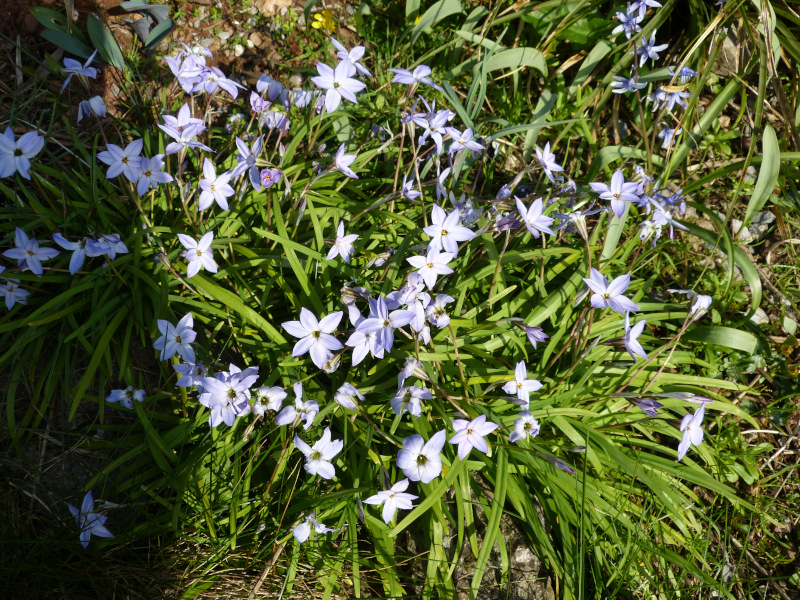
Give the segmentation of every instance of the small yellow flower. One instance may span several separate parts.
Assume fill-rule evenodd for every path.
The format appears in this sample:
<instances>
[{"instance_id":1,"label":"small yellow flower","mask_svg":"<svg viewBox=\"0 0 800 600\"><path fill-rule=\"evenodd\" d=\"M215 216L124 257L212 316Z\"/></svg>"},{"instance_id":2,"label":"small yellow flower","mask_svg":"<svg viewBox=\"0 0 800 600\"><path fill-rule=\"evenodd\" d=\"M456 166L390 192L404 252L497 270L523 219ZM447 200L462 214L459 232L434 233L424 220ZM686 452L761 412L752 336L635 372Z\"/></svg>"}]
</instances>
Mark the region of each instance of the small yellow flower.
<instances>
[{"instance_id":1,"label":"small yellow flower","mask_svg":"<svg viewBox=\"0 0 800 600\"><path fill-rule=\"evenodd\" d=\"M324 28L331 32L335 32L335 22L331 10L325 9L320 12L314 14L311 26L316 29Z\"/></svg>"}]
</instances>

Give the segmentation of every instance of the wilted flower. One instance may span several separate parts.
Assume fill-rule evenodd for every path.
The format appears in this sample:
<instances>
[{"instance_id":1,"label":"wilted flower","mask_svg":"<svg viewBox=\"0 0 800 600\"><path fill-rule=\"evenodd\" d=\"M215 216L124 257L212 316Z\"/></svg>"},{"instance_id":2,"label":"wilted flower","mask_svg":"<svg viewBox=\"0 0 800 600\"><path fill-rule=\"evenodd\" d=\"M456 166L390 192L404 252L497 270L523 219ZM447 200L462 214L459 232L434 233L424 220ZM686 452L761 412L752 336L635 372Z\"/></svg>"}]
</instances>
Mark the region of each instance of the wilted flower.
<instances>
[{"instance_id":1,"label":"wilted flower","mask_svg":"<svg viewBox=\"0 0 800 600\"><path fill-rule=\"evenodd\" d=\"M543 332L542 328L530 326L524 326L525 333L529 341L536 350L538 342L543 342L550 337Z\"/></svg>"},{"instance_id":2,"label":"wilted flower","mask_svg":"<svg viewBox=\"0 0 800 600\"><path fill-rule=\"evenodd\" d=\"M663 405L659 402L651 398L641 398L633 403L644 412L650 416L653 417L657 416L657 412Z\"/></svg>"},{"instance_id":3,"label":"wilted flower","mask_svg":"<svg viewBox=\"0 0 800 600\"><path fill-rule=\"evenodd\" d=\"M87 100L81 101L78 106L77 123L80 123L84 117L88 118L94 116L101 118L106 116L107 110L102 98L99 96L95 96Z\"/></svg>"}]
</instances>

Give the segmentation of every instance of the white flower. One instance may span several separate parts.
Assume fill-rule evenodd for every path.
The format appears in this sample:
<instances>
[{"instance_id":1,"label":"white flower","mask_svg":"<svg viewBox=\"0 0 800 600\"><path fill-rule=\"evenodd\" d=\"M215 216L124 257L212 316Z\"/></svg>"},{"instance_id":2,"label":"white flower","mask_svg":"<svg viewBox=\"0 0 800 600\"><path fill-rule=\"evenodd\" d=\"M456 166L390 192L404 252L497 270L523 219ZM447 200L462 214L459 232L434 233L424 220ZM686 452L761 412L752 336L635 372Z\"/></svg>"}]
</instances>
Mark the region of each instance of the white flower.
<instances>
[{"instance_id":1,"label":"white flower","mask_svg":"<svg viewBox=\"0 0 800 600\"><path fill-rule=\"evenodd\" d=\"M442 430L434 434L426 444L422 435L413 435L403 440L403 449L399 451L397 458L397 465L410 480L428 483L441 474L442 468L440 453L446 440L446 431Z\"/></svg>"},{"instance_id":2,"label":"white flower","mask_svg":"<svg viewBox=\"0 0 800 600\"><path fill-rule=\"evenodd\" d=\"M107 402L120 402L121 405L128 409L133 409L133 400L140 402L144 401L146 394L144 390L136 390L133 386L129 386L125 389L118 389L112 390L110 394L106 399Z\"/></svg>"},{"instance_id":3,"label":"white flower","mask_svg":"<svg viewBox=\"0 0 800 600\"><path fill-rule=\"evenodd\" d=\"M698 446L703 442L704 432L702 428L702 423L704 416L705 404L702 404L693 415L689 414L684 416L679 429L683 432L683 437L678 447L678 461L682 460L685 455L691 446Z\"/></svg>"},{"instance_id":4,"label":"white flower","mask_svg":"<svg viewBox=\"0 0 800 600\"><path fill-rule=\"evenodd\" d=\"M336 531L336 529L326 527L324 523L319 523L312 513L307 516L305 520L294 528L293 534L299 543L304 543L309 537L311 533L312 527L317 534L332 532Z\"/></svg>"},{"instance_id":5,"label":"white flower","mask_svg":"<svg viewBox=\"0 0 800 600\"><path fill-rule=\"evenodd\" d=\"M302 401L302 396L303 390L301 382L296 382L293 387L296 397L294 406L289 405L283 408L276 418L276 424L279 426L289 425L294 423L299 420L305 421L304 430L308 430L311 426L317 413L319 412L319 406L317 402L312 400L306 401Z\"/></svg>"},{"instance_id":6,"label":"white flower","mask_svg":"<svg viewBox=\"0 0 800 600\"><path fill-rule=\"evenodd\" d=\"M344 235L344 222L340 220L337 230L337 236L326 258L327 260L331 260L338 256L339 256L348 264L350 264L350 256L354 251L353 244L359 237L359 235L355 234Z\"/></svg>"},{"instance_id":7,"label":"white flower","mask_svg":"<svg viewBox=\"0 0 800 600\"><path fill-rule=\"evenodd\" d=\"M535 417L528 411L522 411L514 423L514 431L510 434L509 439L511 443L526 439L528 437L535 437L539 434L540 428L539 424Z\"/></svg>"},{"instance_id":8,"label":"white flower","mask_svg":"<svg viewBox=\"0 0 800 600\"><path fill-rule=\"evenodd\" d=\"M16 303L23 305L27 305L27 297L31 293L19 287L20 280L14 279L7 279L4 284L0 284L0 296L4 296L6 308L10 311Z\"/></svg>"},{"instance_id":9,"label":"white flower","mask_svg":"<svg viewBox=\"0 0 800 600\"><path fill-rule=\"evenodd\" d=\"M529 404L529 396L530 392L535 392L542 388L542 384L538 380L532 379L527 379L526 364L524 360L517 363L515 370L515 379L505 384L502 389L507 393L517 396L521 405L527 408Z\"/></svg>"},{"instance_id":10,"label":"white flower","mask_svg":"<svg viewBox=\"0 0 800 600\"><path fill-rule=\"evenodd\" d=\"M227 171L218 176L214 166L208 158L204 158L203 171L204 178L199 181L199 187L201 190L198 200L198 210L204 210L216 202L219 207L223 210L228 210L228 205L227 198L235 194L235 191L229 184L232 174Z\"/></svg>"},{"instance_id":11,"label":"white flower","mask_svg":"<svg viewBox=\"0 0 800 600\"><path fill-rule=\"evenodd\" d=\"M460 218L460 211L455 210L448 214L438 205L433 205L431 216L431 225L422 230L432 238L429 244L429 249L443 250L449 253L455 258L458 253L458 246L459 242L468 241L476 237L476 234L468 228L458 225Z\"/></svg>"},{"instance_id":12,"label":"white flower","mask_svg":"<svg viewBox=\"0 0 800 600\"><path fill-rule=\"evenodd\" d=\"M333 356L332 351L342 349L342 345L332 334L341 320L343 313L339 311L326 316L319 321L311 311L301 307L300 321L282 322L282 327L289 333L295 337L301 338L294 346L292 356L297 357L309 352L313 362L318 368L322 369L325 363Z\"/></svg>"},{"instance_id":13,"label":"white flower","mask_svg":"<svg viewBox=\"0 0 800 600\"><path fill-rule=\"evenodd\" d=\"M419 497L405 492L409 484L409 479L404 479L391 487L389 490L381 491L363 501L364 503L372 505L383 505L382 517L387 525L393 519L398 509L411 510L413 507L412 501Z\"/></svg>"},{"instance_id":14,"label":"white flower","mask_svg":"<svg viewBox=\"0 0 800 600\"><path fill-rule=\"evenodd\" d=\"M484 437L499 427L494 422L486 422L486 415L481 415L475 419L468 421L461 419L457 419L452 422L456 433L449 441L451 444L458 445L458 455L461 460L464 461L473 447L487 455L489 450L488 444Z\"/></svg>"},{"instance_id":15,"label":"white flower","mask_svg":"<svg viewBox=\"0 0 800 600\"><path fill-rule=\"evenodd\" d=\"M625 333L625 339L624 344L626 349L636 363L638 361L637 356L647 360L647 355L637 338L641 335L647 320L642 320L632 327L630 326L629 317L630 313L626 312L624 329Z\"/></svg>"},{"instance_id":16,"label":"white flower","mask_svg":"<svg viewBox=\"0 0 800 600\"><path fill-rule=\"evenodd\" d=\"M421 400L429 400L433 398L432 394L425 387L411 386L407 386L399 389L395 396L391 399L390 404L392 408L397 415L402 415L403 412L408 412L415 418L420 417L422 413Z\"/></svg>"},{"instance_id":17,"label":"white flower","mask_svg":"<svg viewBox=\"0 0 800 600\"><path fill-rule=\"evenodd\" d=\"M181 319L175 327L166 320L158 319L157 324L158 328L162 335L158 338L154 344L154 348L161 351L160 356L160 360L166 360L178 353L187 363L195 363L195 353L191 346L196 337L196 332L192 331L193 323L193 314L190 312Z\"/></svg>"},{"instance_id":18,"label":"white flower","mask_svg":"<svg viewBox=\"0 0 800 600\"><path fill-rule=\"evenodd\" d=\"M332 166L346 176L351 178L358 179L358 177L354 171L350 167L357 158L357 154L349 155L345 153L345 144L342 143L334 159Z\"/></svg>"},{"instance_id":19,"label":"white flower","mask_svg":"<svg viewBox=\"0 0 800 600\"><path fill-rule=\"evenodd\" d=\"M454 298L446 294L438 294L434 301L427 306L426 311L427 316L430 323L441 329L448 326L450 318L446 311L446 305L455 301Z\"/></svg>"},{"instance_id":20,"label":"white flower","mask_svg":"<svg viewBox=\"0 0 800 600\"><path fill-rule=\"evenodd\" d=\"M0 178L11 177L17 172L29 181L31 178L28 172L31 166L29 159L39 154L44 145L44 137L33 131L25 133L17 141L10 125L0 137Z\"/></svg>"},{"instance_id":21,"label":"white flower","mask_svg":"<svg viewBox=\"0 0 800 600\"><path fill-rule=\"evenodd\" d=\"M282 401L287 397L287 393L283 388L275 386L271 387L262 386L258 388L254 391L256 400L253 409L254 413L262 417L267 409L275 412L281 411L282 405ZM256 406L259 407L258 411Z\"/></svg>"},{"instance_id":22,"label":"white flower","mask_svg":"<svg viewBox=\"0 0 800 600\"><path fill-rule=\"evenodd\" d=\"M344 383L337 391L334 397L334 401L347 409L354 410L357 408L356 398L362 401L364 400L364 396L350 383Z\"/></svg>"},{"instance_id":23,"label":"white flower","mask_svg":"<svg viewBox=\"0 0 800 600\"><path fill-rule=\"evenodd\" d=\"M418 269L418 273L423 279L427 287L432 290L439 275L448 275L455 271L446 265L453 259L454 255L449 252L440 252L438 247L431 245L428 250L427 257L417 256L413 256L406 259L411 265Z\"/></svg>"},{"instance_id":24,"label":"white flower","mask_svg":"<svg viewBox=\"0 0 800 600\"><path fill-rule=\"evenodd\" d=\"M310 447L296 435L294 439L295 445L306 457L305 470L312 475L318 475L325 479L332 479L335 475L335 470L330 461L343 449L343 440L331 440L331 434L330 429L326 427L321 438L312 446Z\"/></svg>"},{"instance_id":25,"label":"white flower","mask_svg":"<svg viewBox=\"0 0 800 600\"><path fill-rule=\"evenodd\" d=\"M134 140L123 149L121 147L111 144L107 144L106 150L97 154L95 158L110 166L105 176L109 179L117 176L122 173L130 182L135 183L137 182L141 173L141 164L142 160L141 153L143 145L143 139L139 138Z\"/></svg>"},{"instance_id":26,"label":"white flower","mask_svg":"<svg viewBox=\"0 0 800 600\"><path fill-rule=\"evenodd\" d=\"M100 96L95 96L88 100L81 101L78 107L77 122L79 124L84 117L88 118L94 116L101 118L106 116L107 112L105 104Z\"/></svg>"},{"instance_id":27,"label":"white flower","mask_svg":"<svg viewBox=\"0 0 800 600\"><path fill-rule=\"evenodd\" d=\"M196 275L202 268L212 273L217 273L218 268L213 258L213 252L210 246L214 237L213 231L209 231L198 241L184 234L177 234L179 240L186 250L183 254L188 263L187 272L187 277L191 278Z\"/></svg>"},{"instance_id":28,"label":"white flower","mask_svg":"<svg viewBox=\"0 0 800 600\"><path fill-rule=\"evenodd\" d=\"M52 259L60 253L52 248L40 247L38 240L29 238L21 228L17 227L15 233L15 248L4 251L3 256L12 259L17 259L19 268L26 267L34 274L41 277L43 269L40 261Z\"/></svg>"}]
</instances>

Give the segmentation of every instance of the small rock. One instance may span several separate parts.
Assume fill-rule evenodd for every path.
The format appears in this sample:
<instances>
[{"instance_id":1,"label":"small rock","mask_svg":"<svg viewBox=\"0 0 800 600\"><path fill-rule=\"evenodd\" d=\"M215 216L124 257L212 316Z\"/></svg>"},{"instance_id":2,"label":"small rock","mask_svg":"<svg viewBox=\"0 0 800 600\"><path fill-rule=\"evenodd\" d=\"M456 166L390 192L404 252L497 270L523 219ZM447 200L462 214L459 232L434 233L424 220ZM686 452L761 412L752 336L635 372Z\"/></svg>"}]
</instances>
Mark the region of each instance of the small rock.
<instances>
[{"instance_id":1,"label":"small rock","mask_svg":"<svg viewBox=\"0 0 800 600\"><path fill-rule=\"evenodd\" d=\"M213 38L204 38L200 41L200 45L207 48L211 46L214 42Z\"/></svg>"},{"instance_id":2,"label":"small rock","mask_svg":"<svg viewBox=\"0 0 800 600\"><path fill-rule=\"evenodd\" d=\"M256 47L254 43L249 39L246 41L246 45L248 49L253 49Z\"/></svg>"},{"instance_id":3,"label":"small rock","mask_svg":"<svg viewBox=\"0 0 800 600\"><path fill-rule=\"evenodd\" d=\"M280 9L279 14L282 16L286 16L288 12L288 8L285 6L284 6Z\"/></svg>"},{"instance_id":4,"label":"small rock","mask_svg":"<svg viewBox=\"0 0 800 600\"><path fill-rule=\"evenodd\" d=\"M201 22L201 21L199 18L192 23L192 27L196 29L200 28Z\"/></svg>"},{"instance_id":5,"label":"small rock","mask_svg":"<svg viewBox=\"0 0 800 600\"><path fill-rule=\"evenodd\" d=\"M295 72L290 75L289 79L289 83L291 87L295 88L299 88L302 84L303 80L303 75L297 72Z\"/></svg>"},{"instance_id":6,"label":"small rock","mask_svg":"<svg viewBox=\"0 0 800 600\"><path fill-rule=\"evenodd\" d=\"M244 53L245 49L241 44L235 44L233 50L234 56L236 57L240 57Z\"/></svg>"},{"instance_id":7,"label":"small rock","mask_svg":"<svg viewBox=\"0 0 800 600\"><path fill-rule=\"evenodd\" d=\"M351 16L353 16L355 14L355 10L353 6L348 4L345 8L346 12Z\"/></svg>"},{"instance_id":8,"label":"small rock","mask_svg":"<svg viewBox=\"0 0 800 600\"><path fill-rule=\"evenodd\" d=\"M306 23L305 17L302 13L298 16L297 23L298 27L305 27Z\"/></svg>"},{"instance_id":9,"label":"small rock","mask_svg":"<svg viewBox=\"0 0 800 600\"><path fill-rule=\"evenodd\" d=\"M176 26L181 27L185 25L186 24L185 20L181 19L177 19L175 22Z\"/></svg>"},{"instance_id":10,"label":"small rock","mask_svg":"<svg viewBox=\"0 0 800 600\"><path fill-rule=\"evenodd\" d=\"M225 41L229 39L232 35L232 33L227 31L223 31L217 36L220 40Z\"/></svg>"},{"instance_id":11,"label":"small rock","mask_svg":"<svg viewBox=\"0 0 800 600\"><path fill-rule=\"evenodd\" d=\"M767 314L762 308L758 308L754 314L750 319L750 321L758 325L769 324L770 320Z\"/></svg>"},{"instance_id":12,"label":"small rock","mask_svg":"<svg viewBox=\"0 0 800 600\"><path fill-rule=\"evenodd\" d=\"M261 45L262 41L263 41L261 35L257 32L252 32L248 38L248 42L252 43L253 45L257 47Z\"/></svg>"},{"instance_id":13,"label":"small rock","mask_svg":"<svg viewBox=\"0 0 800 600\"><path fill-rule=\"evenodd\" d=\"M255 6L252 6L248 11L249 14L254 16L258 14L259 11L258 10Z\"/></svg>"},{"instance_id":14,"label":"small rock","mask_svg":"<svg viewBox=\"0 0 800 600\"><path fill-rule=\"evenodd\" d=\"M218 2L220 1L216 2L215 1L214 6L215 8L220 9L222 8L222 2Z\"/></svg>"},{"instance_id":15,"label":"small rock","mask_svg":"<svg viewBox=\"0 0 800 600\"><path fill-rule=\"evenodd\" d=\"M256 24L256 20L251 17L246 20L245 25L250 29L254 28Z\"/></svg>"}]
</instances>

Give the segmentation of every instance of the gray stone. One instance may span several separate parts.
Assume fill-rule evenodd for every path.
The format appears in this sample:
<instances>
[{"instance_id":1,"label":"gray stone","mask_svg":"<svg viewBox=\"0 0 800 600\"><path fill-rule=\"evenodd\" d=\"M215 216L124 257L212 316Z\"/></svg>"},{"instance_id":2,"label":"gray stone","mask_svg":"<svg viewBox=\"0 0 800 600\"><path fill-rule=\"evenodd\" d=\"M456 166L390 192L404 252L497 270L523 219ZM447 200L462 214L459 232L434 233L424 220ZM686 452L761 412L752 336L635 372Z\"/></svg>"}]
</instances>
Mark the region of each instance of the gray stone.
<instances>
[{"instance_id":1,"label":"gray stone","mask_svg":"<svg viewBox=\"0 0 800 600\"><path fill-rule=\"evenodd\" d=\"M207 48L211 46L214 42L214 38L204 38L200 41L200 45Z\"/></svg>"},{"instance_id":2,"label":"gray stone","mask_svg":"<svg viewBox=\"0 0 800 600\"><path fill-rule=\"evenodd\" d=\"M235 57L240 57L243 53L244 55L245 48L240 44L235 44L233 49L233 53Z\"/></svg>"},{"instance_id":3,"label":"gray stone","mask_svg":"<svg viewBox=\"0 0 800 600\"><path fill-rule=\"evenodd\" d=\"M254 45L256 47L260 46L262 44L263 40L261 36L258 32L254 32L249 35L248 41Z\"/></svg>"},{"instance_id":4,"label":"gray stone","mask_svg":"<svg viewBox=\"0 0 800 600\"><path fill-rule=\"evenodd\" d=\"M227 41L232 35L232 33L227 31L223 31L217 36L220 40L225 41Z\"/></svg>"},{"instance_id":5,"label":"gray stone","mask_svg":"<svg viewBox=\"0 0 800 600\"><path fill-rule=\"evenodd\" d=\"M303 79L303 75L297 72L295 72L290 75L289 79L289 83L292 88L298 88L302 85Z\"/></svg>"},{"instance_id":6,"label":"gray stone","mask_svg":"<svg viewBox=\"0 0 800 600\"><path fill-rule=\"evenodd\" d=\"M754 314L750 319L754 324L760 325L769 324L770 320L767 314L762 308L758 308Z\"/></svg>"}]
</instances>

